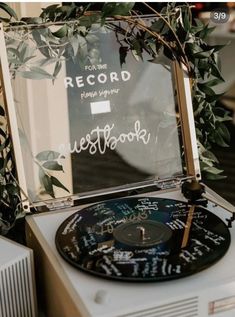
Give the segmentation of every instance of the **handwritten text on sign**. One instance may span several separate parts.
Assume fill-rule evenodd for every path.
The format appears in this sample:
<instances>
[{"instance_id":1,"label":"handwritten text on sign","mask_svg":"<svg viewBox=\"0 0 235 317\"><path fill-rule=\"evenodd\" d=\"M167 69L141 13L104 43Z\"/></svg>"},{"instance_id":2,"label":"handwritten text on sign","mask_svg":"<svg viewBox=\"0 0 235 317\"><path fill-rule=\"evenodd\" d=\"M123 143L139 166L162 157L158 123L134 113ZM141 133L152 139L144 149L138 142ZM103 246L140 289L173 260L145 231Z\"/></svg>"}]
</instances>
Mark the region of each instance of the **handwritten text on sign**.
<instances>
[{"instance_id":1,"label":"handwritten text on sign","mask_svg":"<svg viewBox=\"0 0 235 317\"><path fill-rule=\"evenodd\" d=\"M93 155L98 152L101 154L104 154L108 148L112 150L116 148L119 143L132 142L141 142L145 145L149 143L151 135L146 129L141 129L141 125L138 119L134 124L134 130L126 133L122 133L117 136L112 135L112 131L116 125L112 124L111 125L107 124L102 128L98 126L85 136L80 139L80 141L75 141L74 144L69 143L67 144L60 144L59 149L60 154L60 158L69 153L79 153L82 151L89 150L90 155Z\"/></svg>"}]
</instances>

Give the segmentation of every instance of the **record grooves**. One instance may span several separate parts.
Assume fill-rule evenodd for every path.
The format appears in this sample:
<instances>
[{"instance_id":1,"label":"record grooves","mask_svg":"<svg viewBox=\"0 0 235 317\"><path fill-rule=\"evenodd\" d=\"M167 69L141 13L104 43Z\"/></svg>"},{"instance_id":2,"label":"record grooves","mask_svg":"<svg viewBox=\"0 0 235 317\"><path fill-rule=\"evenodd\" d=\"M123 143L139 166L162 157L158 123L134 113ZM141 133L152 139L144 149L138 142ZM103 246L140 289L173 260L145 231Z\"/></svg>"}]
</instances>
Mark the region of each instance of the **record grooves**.
<instances>
[{"instance_id":1,"label":"record grooves","mask_svg":"<svg viewBox=\"0 0 235 317\"><path fill-rule=\"evenodd\" d=\"M137 198L126 198L107 201L90 206L75 213L64 221L57 230L56 237L56 246L62 257L74 266L84 271L102 277L126 281L141 282L161 281L179 278L196 273L210 266L223 257L230 245L230 232L221 219L204 208L196 206L192 212L192 208L187 203L170 199L147 197ZM190 230L188 225L189 215L192 219ZM183 239L185 247L181 248ZM185 231L187 237L185 245Z\"/></svg>"}]
</instances>

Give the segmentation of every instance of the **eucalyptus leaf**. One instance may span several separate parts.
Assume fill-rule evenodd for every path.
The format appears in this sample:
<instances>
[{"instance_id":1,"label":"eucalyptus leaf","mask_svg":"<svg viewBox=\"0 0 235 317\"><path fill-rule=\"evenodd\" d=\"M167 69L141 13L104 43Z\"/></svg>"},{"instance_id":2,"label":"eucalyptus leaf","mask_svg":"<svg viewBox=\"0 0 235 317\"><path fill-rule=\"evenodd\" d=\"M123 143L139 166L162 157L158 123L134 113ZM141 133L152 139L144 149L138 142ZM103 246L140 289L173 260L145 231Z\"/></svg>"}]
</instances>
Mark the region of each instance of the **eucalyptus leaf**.
<instances>
[{"instance_id":1,"label":"eucalyptus leaf","mask_svg":"<svg viewBox=\"0 0 235 317\"><path fill-rule=\"evenodd\" d=\"M226 179L227 177L228 176L217 174L209 173L205 173L206 177L206 179L215 181L216 180ZM224 172L223 171L222 169L220 173Z\"/></svg>"},{"instance_id":2,"label":"eucalyptus leaf","mask_svg":"<svg viewBox=\"0 0 235 317\"><path fill-rule=\"evenodd\" d=\"M0 135L4 138L8 137L7 136L5 131L1 128L0 129Z\"/></svg>"},{"instance_id":3,"label":"eucalyptus leaf","mask_svg":"<svg viewBox=\"0 0 235 317\"><path fill-rule=\"evenodd\" d=\"M80 26L88 28L91 27L91 26L93 23L97 23L99 21L100 17L96 15L90 15L88 16L83 16L79 18L79 20Z\"/></svg>"},{"instance_id":4,"label":"eucalyptus leaf","mask_svg":"<svg viewBox=\"0 0 235 317\"><path fill-rule=\"evenodd\" d=\"M209 36L209 34L210 34L214 31L216 27L208 27L208 24L207 26L203 28L204 29L200 32L199 36L202 40L203 39Z\"/></svg>"},{"instance_id":5,"label":"eucalyptus leaf","mask_svg":"<svg viewBox=\"0 0 235 317\"><path fill-rule=\"evenodd\" d=\"M14 10L8 5L6 3L0 2L0 9L1 9L7 13L10 17L14 17L15 20L18 20L18 18Z\"/></svg>"},{"instance_id":6,"label":"eucalyptus leaf","mask_svg":"<svg viewBox=\"0 0 235 317\"><path fill-rule=\"evenodd\" d=\"M53 78L56 78L60 71L62 66L62 63L59 61L57 61L55 65L54 71L53 74Z\"/></svg>"},{"instance_id":7,"label":"eucalyptus leaf","mask_svg":"<svg viewBox=\"0 0 235 317\"><path fill-rule=\"evenodd\" d=\"M184 27L186 31L189 31L191 28L191 24L189 18L189 14L188 10L189 10L187 6L186 6L182 8L183 22Z\"/></svg>"},{"instance_id":8,"label":"eucalyptus leaf","mask_svg":"<svg viewBox=\"0 0 235 317\"><path fill-rule=\"evenodd\" d=\"M212 174L217 175L223 172L223 170L217 168L212 166L213 167L208 167L204 169L205 171Z\"/></svg>"},{"instance_id":9,"label":"eucalyptus leaf","mask_svg":"<svg viewBox=\"0 0 235 317\"><path fill-rule=\"evenodd\" d=\"M31 79L40 80L47 78L53 79L53 76L50 76L50 77L47 75L43 74L39 72L40 73L33 71L18 71L18 74L22 77L27 79Z\"/></svg>"},{"instance_id":10,"label":"eucalyptus leaf","mask_svg":"<svg viewBox=\"0 0 235 317\"><path fill-rule=\"evenodd\" d=\"M119 51L120 60L120 64L121 66L125 63L127 54L128 52L128 47L124 46L120 46Z\"/></svg>"},{"instance_id":11,"label":"eucalyptus leaf","mask_svg":"<svg viewBox=\"0 0 235 317\"><path fill-rule=\"evenodd\" d=\"M220 163L219 162L217 158L211 151L207 150L203 152L203 157L205 157L212 161L216 163Z\"/></svg>"},{"instance_id":12,"label":"eucalyptus leaf","mask_svg":"<svg viewBox=\"0 0 235 317\"><path fill-rule=\"evenodd\" d=\"M160 32L163 27L164 27L165 23L163 19L159 18L159 19L151 24L150 29L151 30L156 32Z\"/></svg>"},{"instance_id":13,"label":"eucalyptus leaf","mask_svg":"<svg viewBox=\"0 0 235 317\"><path fill-rule=\"evenodd\" d=\"M134 6L135 3L133 2L118 2L120 3L115 2L111 3L107 2L103 5L102 12L102 18L105 18L110 16L121 15L128 15Z\"/></svg>"},{"instance_id":14,"label":"eucalyptus leaf","mask_svg":"<svg viewBox=\"0 0 235 317\"><path fill-rule=\"evenodd\" d=\"M229 43L226 44L218 45L209 46L211 50L212 48L213 52L218 52L219 51L228 45Z\"/></svg>"},{"instance_id":15,"label":"eucalyptus leaf","mask_svg":"<svg viewBox=\"0 0 235 317\"><path fill-rule=\"evenodd\" d=\"M230 139L231 139L229 130L228 129L224 123L220 123L220 124L217 130L223 138L227 143L230 143Z\"/></svg>"},{"instance_id":16,"label":"eucalyptus leaf","mask_svg":"<svg viewBox=\"0 0 235 317\"><path fill-rule=\"evenodd\" d=\"M134 50L138 56L142 59L143 59L142 52L142 47L139 40L137 39L135 39L131 42L132 46L132 50Z\"/></svg>"},{"instance_id":17,"label":"eucalyptus leaf","mask_svg":"<svg viewBox=\"0 0 235 317\"><path fill-rule=\"evenodd\" d=\"M216 95L215 94L215 93L209 86L202 84L198 84L199 89L205 93L206 94L210 96Z\"/></svg>"},{"instance_id":18,"label":"eucalyptus leaf","mask_svg":"<svg viewBox=\"0 0 235 317\"><path fill-rule=\"evenodd\" d=\"M69 193L69 190L56 178L52 176L51 175L51 180L53 185L55 186L63 189Z\"/></svg>"},{"instance_id":19,"label":"eucalyptus leaf","mask_svg":"<svg viewBox=\"0 0 235 317\"><path fill-rule=\"evenodd\" d=\"M4 108L0 105L0 116L4 116L3 117L5 116L5 112Z\"/></svg>"},{"instance_id":20,"label":"eucalyptus leaf","mask_svg":"<svg viewBox=\"0 0 235 317\"><path fill-rule=\"evenodd\" d=\"M219 94L215 94L215 92L213 95L213 92L210 96L209 93L206 97L206 100L210 103L217 101L225 94L223 93Z\"/></svg>"},{"instance_id":21,"label":"eucalyptus leaf","mask_svg":"<svg viewBox=\"0 0 235 317\"><path fill-rule=\"evenodd\" d=\"M22 21L28 24L39 24L43 22L43 21L41 17L24 17L20 19L22 20L20 21Z\"/></svg>"},{"instance_id":22,"label":"eucalyptus leaf","mask_svg":"<svg viewBox=\"0 0 235 317\"><path fill-rule=\"evenodd\" d=\"M63 171L63 169L62 165L58 164L58 162L56 161L47 161L43 163L42 166L47 169L57 171Z\"/></svg>"},{"instance_id":23,"label":"eucalyptus leaf","mask_svg":"<svg viewBox=\"0 0 235 317\"><path fill-rule=\"evenodd\" d=\"M42 68L35 66L31 66L30 68L31 72L35 72L33 73L37 74L38 78L41 74L42 78L43 80L43 78L52 79L53 77L54 76L50 74Z\"/></svg>"},{"instance_id":24,"label":"eucalyptus leaf","mask_svg":"<svg viewBox=\"0 0 235 317\"><path fill-rule=\"evenodd\" d=\"M17 49L13 47L8 47L7 49L8 53L11 53L15 56L20 60L21 60L20 51Z\"/></svg>"},{"instance_id":25,"label":"eucalyptus leaf","mask_svg":"<svg viewBox=\"0 0 235 317\"><path fill-rule=\"evenodd\" d=\"M224 140L221 134L221 132L218 128L215 132L215 140L216 144L217 144L222 147L229 147L229 146Z\"/></svg>"},{"instance_id":26,"label":"eucalyptus leaf","mask_svg":"<svg viewBox=\"0 0 235 317\"><path fill-rule=\"evenodd\" d=\"M217 78L221 79L223 82L224 80L219 69L218 69L217 65L213 64L211 64L211 74Z\"/></svg>"},{"instance_id":27,"label":"eucalyptus leaf","mask_svg":"<svg viewBox=\"0 0 235 317\"><path fill-rule=\"evenodd\" d=\"M197 58L204 58L202 59L206 58L209 58L210 56L213 52L212 50L210 51L201 51L194 54L194 57Z\"/></svg>"},{"instance_id":28,"label":"eucalyptus leaf","mask_svg":"<svg viewBox=\"0 0 235 317\"><path fill-rule=\"evenodd\" d=\"M39 177L41 184L45 190L47 194L48 194L52 197L55 198L55 196L53 188L53 184L50 176L47 175L42 168L39 168Z\"/></svg>"},{"instance_id":29,"label":"eucalyptus leaf","mask_svg":"<svg viewBox=\"0 0 235 317\"><path fill-rule=\"evenodd\" d=\"M86 38L85 38L88 43L93 44L99 42L99 38L95 35L90 33L86 35Z\"/></svg>"},{"instance_id":30,"label":"eucalyptus leaf","mask_svg":"<svg viewBox=\"0 0 235 317\"><path fill-rule=\"evenodd\" d=\"M69 38L71 46L72 46L73 50L74 57L75 56L76 56L78 52L79 46L79 41L78 36L80 35L75 35Z\"/></svg>"},{"instance_id":31,"label":"eucalyptus leaf","mask_svg":"<svg viewBox=\"0 0 235 317\"><path fill-rule=\"evenodd\" d=\"M59 158L65 158L64 156L60 156L62 155L58 152L54 151L43 151L41 152L36 155L36 159L42 162L44 161L48 161L57 160Z\"/></svg>"},{"instance_id":32,"label":"eucalyptus leaf","mask_svg":"<svg viewBox=\"0 0 235 317\"><path fill-rule=\"evenodd\" d=\"M56 31L51 33L53 34L53 36L60 38L62 38L66 36L67 36L68 30L68 28L66 24L63 25L63 26Z\"/></svg>"},{"instance_id":33,"label":"eucalyptus leaf","mask_svg":"<svg viewBox=\"0 0 235 317\"><path fill-rule=\"evenodd\" d=\"M7 144L7 140L6 140L0 144L0 152L4 150L6 148Z\"/></svg>"},{"instance_id":34,"label":"eucalyptus leaf","mask_svg":"<svg viewBox=\"0 0 235 317\"><path fill-rule=\"evenodd\" d=\"M212 87L217 85L221 83L222 82L224 81L219 78L216 79L215 79L208 81L204 83L207 87Z\"/></svg>"}]
</instances>

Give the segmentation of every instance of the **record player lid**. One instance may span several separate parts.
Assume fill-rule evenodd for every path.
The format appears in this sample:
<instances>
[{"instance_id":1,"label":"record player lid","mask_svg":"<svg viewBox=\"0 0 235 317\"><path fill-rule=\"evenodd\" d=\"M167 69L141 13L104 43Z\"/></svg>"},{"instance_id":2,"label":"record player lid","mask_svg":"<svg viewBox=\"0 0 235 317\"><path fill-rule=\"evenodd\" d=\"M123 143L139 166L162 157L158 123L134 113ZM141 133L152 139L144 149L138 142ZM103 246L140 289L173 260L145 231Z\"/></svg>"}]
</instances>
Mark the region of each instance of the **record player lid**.
<instances>
[{"instance_id":1,"label":"record player lid","mask_svg":"<svg viewBox=\"0 0 235 317\"><path fill-rule=\"evenodd\" d=\"M13 93L12 101L8 90L7 99L15 146L19 140L20 150L16 154L19 175L23 173L21 185L26 187L30 200L35 203L53 198L69 197L73 195L84 196L94 193L106 193L116 189L133 188L149 182L183 175L182 152L182 142L179 129L179 120L177 96L178 91L171 62L163 57L151 61L149 54L143 54L143 61L138 57L135 51L126 51L126 58L124 63L121 50L125 50L123 35L117 36L112 29L95 23L88 32L75 22L64 25L40 25L10 27L4 30L5 43L7 50L7 68L4 62L4 48L1 40L2 65L6 91L8 86L6 70L9 69ZM125 23L115 22L125 29ZM65 30L67 37L60 37Z\"/></svg>"}]
</instances>

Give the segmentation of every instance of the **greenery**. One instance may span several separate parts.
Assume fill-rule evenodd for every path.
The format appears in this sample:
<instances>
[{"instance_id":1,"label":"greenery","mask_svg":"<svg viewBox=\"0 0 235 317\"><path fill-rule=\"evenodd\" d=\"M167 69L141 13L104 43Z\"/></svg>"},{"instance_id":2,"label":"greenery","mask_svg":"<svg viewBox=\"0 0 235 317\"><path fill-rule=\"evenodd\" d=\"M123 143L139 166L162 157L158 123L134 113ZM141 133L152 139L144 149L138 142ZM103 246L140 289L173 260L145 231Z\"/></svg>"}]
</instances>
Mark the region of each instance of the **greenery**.
<instances>
[{"instance_id":1,"label":"greenery","mask_svg":"<svg viewBox=\"0 0 235 317\"><path fill-rule=\"evenodd\" d=\"M139 12L136 12L133 2L129 3L121 3L104 3L101 11L92 11L92 3L85 6L78 6L74 3L67 5L54 4L43 9L40 17L23 18L19 21L13 10L6 4L0 2L0 8L8 14L8 18L1 19L9 26L14 25L22 25L22 32L17 49L9 48L8 55L13 76L18 72L24 77L41 79L46 78L55 79L61 68L61 61L68 58L79 58L80 63L84 64L89 60L92 64L97 62L88 47L98 39L91 31L97 24L111 28L115 31L117 40L120 45L120 63L124 64L127 54L133 54L136 59L142 59L144 53L148 53L152 62L157 62L158 58L162 55L182 63L186 66L190 75L193 100L194 113L202 171L206 177L213 179L225 177L221 175L222 170L218 168L218 161L211 149L214 144L224 147L229 145L230 135L226 126L225 122L231 119L227 111L218 105L218 100L221 95L216 94L212 88L224 81L219 70L217 62L218 51L223 48L223 45L208 45L205 38L215 29L204 24L198 19L193 20L190 5L169 3L159 12L148 4L144 4L148 13L156 15L157 19L148 26L142 19ZM60 26L54 31L47 27L41 37L36 28L33 33L33 39L45 58L40 65L33 64L34 52L26 47L24 40L25 36L28 36L27 25L45 23L49 25L60 22ZM41 171L41 180L46 192L53 196L53 186L64 187L61 183L50 176L48 170L59 169L56 161L48 163L44 161ZM1 177L6 180L4 160L5 148L10 153L10 142L1 141ZM49 58L54 67L51 74L43 68ZM126 22L127 27L124 29L121 24L113 23L113 20ZM3 139L7 140L2 132ZM7 41L13 41L9 37Z\"/></svg>"},{"instance_id":2,"label":"greenery","mask_svg":"<svg viewBox=\"0 0 235 317\"><path fill-rule=\"evenodd\" d=\"M0 198L0 233L7 232L13 225L15 220L22 210L18 183L14 176L16 175L12 144L9 133L5 118L5 113L4 109L0 104Z\"/></svg>"}]
</instances>

